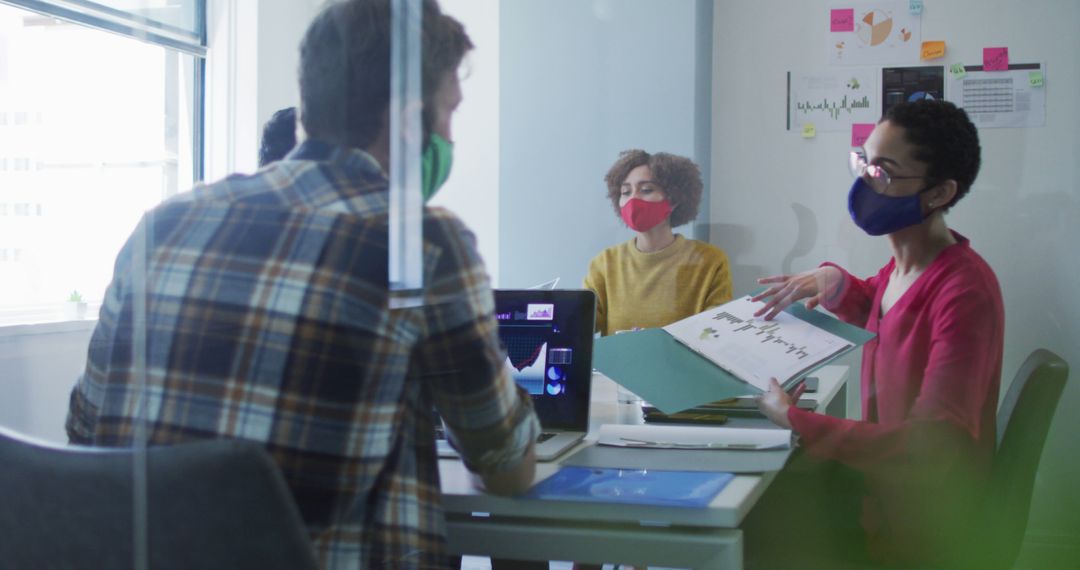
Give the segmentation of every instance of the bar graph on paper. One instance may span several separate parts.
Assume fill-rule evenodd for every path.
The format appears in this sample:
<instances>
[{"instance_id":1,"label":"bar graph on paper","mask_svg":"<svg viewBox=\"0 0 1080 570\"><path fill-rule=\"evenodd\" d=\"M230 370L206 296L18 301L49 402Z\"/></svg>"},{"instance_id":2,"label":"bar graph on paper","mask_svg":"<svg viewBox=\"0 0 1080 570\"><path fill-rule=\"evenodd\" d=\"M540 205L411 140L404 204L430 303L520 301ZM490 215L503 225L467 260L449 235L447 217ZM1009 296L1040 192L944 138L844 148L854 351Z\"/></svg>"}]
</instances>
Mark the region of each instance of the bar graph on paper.
<instances>
[{"instance_id":1,"label":"bar graph on paper","mask_svg":"<svg viewBox=\"0 0 1080 570\"><path fill-rule=\"evenodd\" d=\"M801 132L804 124L813 123L817 132L834 131L850 131L852 123L876 123L880 112L877 75L872 69L843 68L818 71L794 71L788 73L788 102L787 127L789 131Z\"/></svg>"},{"instance_id":2,"label":"bar graph on paper","mask_svg":"<svg viewBox=\"0 0 1080 570\"><path fill-rule=\"evenodd\" d=\"M767 389L769 378L776 377L782 384L798 376L818 363L853 346L849 341L812 325L787 313L781 313L773 320L767 321L752 314L764 304L751 302L747 296L664 327L674 337L734 375L761 389Z\"/></svg>"}]
</instances>

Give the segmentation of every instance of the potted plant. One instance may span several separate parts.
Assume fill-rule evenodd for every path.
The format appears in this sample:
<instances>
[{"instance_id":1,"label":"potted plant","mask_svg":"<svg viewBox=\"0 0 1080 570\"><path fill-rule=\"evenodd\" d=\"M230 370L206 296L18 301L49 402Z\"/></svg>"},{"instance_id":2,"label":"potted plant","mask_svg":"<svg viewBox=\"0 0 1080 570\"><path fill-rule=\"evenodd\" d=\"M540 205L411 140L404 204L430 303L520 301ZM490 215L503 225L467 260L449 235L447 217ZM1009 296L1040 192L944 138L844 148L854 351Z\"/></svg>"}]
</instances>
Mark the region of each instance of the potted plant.
<instances>
[{"instance_id":1,"label":"potted plant","mask_svg":"<svg viewBox=\"0 0 1080 570\"><path fill-rule=\"evenodd\" d=\"M85 319L87 311L87 304L82 295L77 290L73 290L69 297L65 307L65 315L68 320L78 320Z\"/></svg>"}]
</instances>

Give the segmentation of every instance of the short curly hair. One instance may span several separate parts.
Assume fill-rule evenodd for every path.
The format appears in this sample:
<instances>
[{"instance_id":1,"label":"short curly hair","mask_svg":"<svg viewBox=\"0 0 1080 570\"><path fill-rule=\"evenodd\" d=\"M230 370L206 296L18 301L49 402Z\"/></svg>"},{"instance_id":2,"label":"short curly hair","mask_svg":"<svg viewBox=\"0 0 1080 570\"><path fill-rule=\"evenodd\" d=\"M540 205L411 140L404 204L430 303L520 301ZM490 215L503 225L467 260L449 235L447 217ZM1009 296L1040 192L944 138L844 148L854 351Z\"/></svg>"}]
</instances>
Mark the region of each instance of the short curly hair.
<instances>
[{"instance_id":1,"label":"short curly hair","mask_svg":"<svg viewBox=\"0 0 1080 570\"><path fill-rule=\"evenodd\" d=\"M677 206L672 212L670 220L671 227L675 227L688 223L697 217L703 189L703 184L699 167L691 160L684 157L662 152L651 154L641 149L630 149L622 152L604 177L608 190L608 195L617 216L622 217L619 205L622 184L632 170L643 165L649 166L654 180L672 203Z\"/></svg>"},{"instance_id":2,"label":"short curly hair","mask_svg":"<svg viewBox=\"0 0 1080 570\"><path fill-rule=\"evenodd\" d=\"M890 108L882 120L903 128L905 141L915 146L914 158L928 165L927 176L933 181L940 182L951 179L957 182L957 191L952 200L943 207L946 211L968 193L976 178L981 164L981 149L977 129L964 110L947 101L941 100L921 100L913 102L901 103Z\"/></svg>"}]
</instances>

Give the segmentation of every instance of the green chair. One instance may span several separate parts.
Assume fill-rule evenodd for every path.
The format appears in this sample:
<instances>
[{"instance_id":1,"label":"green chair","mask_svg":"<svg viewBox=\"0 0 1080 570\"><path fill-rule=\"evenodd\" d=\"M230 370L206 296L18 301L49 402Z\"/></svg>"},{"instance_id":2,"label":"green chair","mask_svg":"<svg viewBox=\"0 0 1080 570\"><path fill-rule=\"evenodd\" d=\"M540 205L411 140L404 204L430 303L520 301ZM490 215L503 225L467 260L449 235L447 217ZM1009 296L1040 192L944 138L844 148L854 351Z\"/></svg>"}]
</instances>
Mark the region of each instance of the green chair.
<instances>
[{"instance_id":1,"label":"green chair","mask_svg":"<svg viewBox=\"0 0 1080 570\"><path fill-rule=\"evenodd\" d=\"M1021 366L999 407L997 419L997 450L994 460L989 491L982 520L974 521L977 531L969 562L977 561L977 565L969 567L1011 569L1015 564L1027 526L1034 481L1048 432L1068 376L1068 364L1056 354L1044 349L1037 349L1028 356Z\"/></svg>"},{"instance_id":2,"label":"green chair","mask_svg":"<svg viewBox=\"0 0 1080 570\"><path fill-rule=\"evenodd\" d=\"M249 441L214 440L170 446L152 447L146 452L147 492L147 554L150 570L173 570L201 568L311 570L318 566L298 509L281 474L262 446ZM0 568L134 568L134 454L132 450L50 445L34 441L0 428Z\"/></svg>"}]
</instances>

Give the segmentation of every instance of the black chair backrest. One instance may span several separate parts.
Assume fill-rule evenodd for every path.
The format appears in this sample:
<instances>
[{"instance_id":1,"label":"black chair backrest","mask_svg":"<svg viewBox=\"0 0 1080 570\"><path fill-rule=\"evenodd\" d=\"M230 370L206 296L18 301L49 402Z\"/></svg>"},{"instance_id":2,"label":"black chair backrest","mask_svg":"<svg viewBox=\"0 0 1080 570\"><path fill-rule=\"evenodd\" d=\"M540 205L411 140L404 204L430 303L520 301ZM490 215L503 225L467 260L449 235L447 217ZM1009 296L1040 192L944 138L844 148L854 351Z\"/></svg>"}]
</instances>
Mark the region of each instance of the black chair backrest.
<instances>
[{"instance_id":1,"label":"black chair backrest","mask_svg":"<svg viewBox=\"0 0 1080 570\"><path fill-rule=\"evenodd\" d=\"M148 555L150 570L209 568L250 569L317 569L309 538L293 498L278 469L260 445L244 441L216 440L165 447L152 447L147 451ZM134 563L134 452L130 450L54 446L33 442L11 432L0 429L0 566L7 568L132 568Z\"/></svg>"},{"instance_id":2,"label":"black chair backrest","mask_svg":"<svg viewBox=\"0 0 1080 570\"><path fill-rule=\"evenodd\" d=\"M997 420L998 448L995 457L983 524L984 531L979 539L987 557L985 563L998 568L1012 568L1019 551L1027 525L1034 482L1047 435L1068 376L1068 363L1048 350L1038 349L1028 356L1020 368L999 408Z\"/></svg>"}]
</instances>

